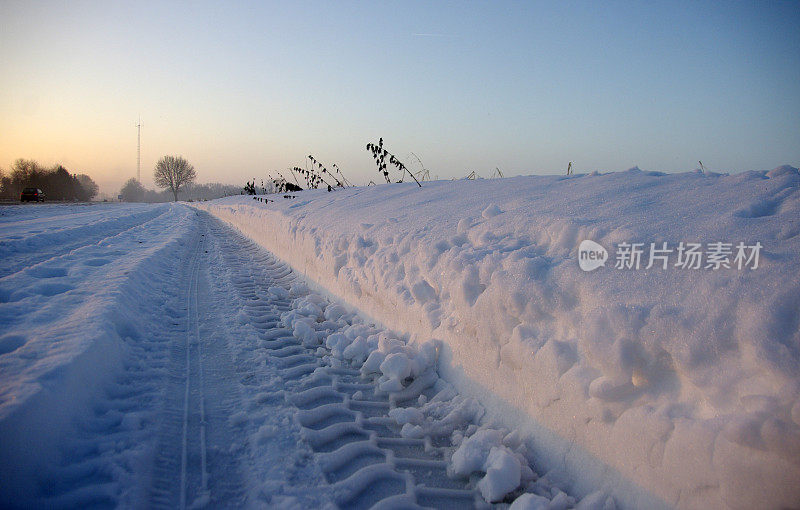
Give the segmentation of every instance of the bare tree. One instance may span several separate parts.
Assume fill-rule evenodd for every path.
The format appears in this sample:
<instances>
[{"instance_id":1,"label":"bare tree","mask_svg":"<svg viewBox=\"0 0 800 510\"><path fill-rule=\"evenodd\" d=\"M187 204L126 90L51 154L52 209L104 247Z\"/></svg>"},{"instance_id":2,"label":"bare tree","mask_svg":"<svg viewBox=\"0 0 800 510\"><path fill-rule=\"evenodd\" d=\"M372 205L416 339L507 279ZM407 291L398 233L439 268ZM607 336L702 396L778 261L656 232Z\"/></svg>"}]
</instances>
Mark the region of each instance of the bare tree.
<instances>
[{"instance_id":1,"label":"bare tree","mask_svg":"<svg viewBox=\"0 0 800 510\"><path fill-rule=\"evenodd\" d=\"M169 188L172 192L174 196L174 200L177 201L178 192L181 186L193 182L196 176L195 170L191 164L181 156L164 156L158 162L155 168L154 177L154 181L157 186L163 188Z\"/></svg>"}]
</instances>

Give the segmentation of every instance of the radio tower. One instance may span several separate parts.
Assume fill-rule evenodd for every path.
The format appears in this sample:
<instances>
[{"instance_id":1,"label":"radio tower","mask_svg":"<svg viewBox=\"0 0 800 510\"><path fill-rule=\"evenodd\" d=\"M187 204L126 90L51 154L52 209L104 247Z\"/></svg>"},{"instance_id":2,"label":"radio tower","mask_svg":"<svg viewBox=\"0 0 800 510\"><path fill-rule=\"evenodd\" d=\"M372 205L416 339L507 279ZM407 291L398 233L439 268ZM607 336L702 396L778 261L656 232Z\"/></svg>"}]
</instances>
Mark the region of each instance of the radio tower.
<instances>
[{"instance_id":1,"label":"radio tower","mask_svg":"<svg viewBox=\"0 0 800 510\"><path fill-rule=\"evenodd\" d=\"M140 158L141 126L141 120L140 117L136 126L137 128L137 181L141 182L140 167Z\"/></svg>"}]
</instances>

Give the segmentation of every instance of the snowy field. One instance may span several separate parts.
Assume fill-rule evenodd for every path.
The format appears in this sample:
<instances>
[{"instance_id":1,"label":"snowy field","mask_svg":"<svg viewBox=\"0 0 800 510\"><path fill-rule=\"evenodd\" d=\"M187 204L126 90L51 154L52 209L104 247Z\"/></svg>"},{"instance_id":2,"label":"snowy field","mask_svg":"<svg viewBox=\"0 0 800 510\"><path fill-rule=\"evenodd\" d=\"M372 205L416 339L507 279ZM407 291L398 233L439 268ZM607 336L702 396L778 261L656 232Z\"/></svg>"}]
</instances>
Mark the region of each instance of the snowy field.
<instances>
[{"instance_id":1,"label":"snowy field","mask_svg":"<svg viewBox=\"0 0 800 510\"><path fill-rule=\"evenodd\" d=\"M292 198L242 196L195 204L125 205L121 204L8 206L0 209L0 508L178 507L611 509L619 508L793 508L800 497L800 172L783 167L731 176L697 173L666 175L633 170L614 174L423 183L295 193ZM581 270L579 248L586 239L599 244L585 253Z\"/></svg>"}]
</instances>

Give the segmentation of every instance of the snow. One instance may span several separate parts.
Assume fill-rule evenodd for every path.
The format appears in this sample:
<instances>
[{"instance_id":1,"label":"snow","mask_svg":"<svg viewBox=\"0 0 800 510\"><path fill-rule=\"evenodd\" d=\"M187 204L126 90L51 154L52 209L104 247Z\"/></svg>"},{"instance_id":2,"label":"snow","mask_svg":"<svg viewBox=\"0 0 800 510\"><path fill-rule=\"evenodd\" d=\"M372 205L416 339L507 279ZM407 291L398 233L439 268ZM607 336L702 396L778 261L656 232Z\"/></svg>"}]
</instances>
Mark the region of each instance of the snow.
<instances>
[{"instance_id":1,"label":"snow","mask_svg":"<svg viewBox=\"0 0 800 510\"><path fill-rule=\"evenodd\" d=\"M36 208L20 207L0 207L0 223L3 229L0 235L0 255L3 259L2 277L33 262L41 262L53 254L53 248L77 247L89 241L101 242L107 232L126 230L163 213L163 209L140 204L116 204L112 207L86 204L67 205L45 204L37 204Z\"/></svg>"},{"instance_id":2,"label":"snow","mask_svg":"<svg viewBox=\"0 0 800 510\"><path fill-rule=\"evenodd\" d=\"M724 175L697 172L669 175L635 169L620 173L447 182L302 192L267 203L242 196L195 204L125 204L0 206L0 507L333 507L406 507L497 503L497 508L784 508L800 502L800 175L797 169L781 166L771 171ZM730 267L688 269L646 260L650 246L700 243L705 250L731 243ZM639 269L615 267L622 243L644 243ZM733 258L739 243L762 246L757 268L752 260L739 269ZM580 246L609 252L589 260L605 262L584 272L578 264ZM205 211L238 228L241 234L209 216Z\"/></svg>"},{"instance_id":3,"label":"snow","mask_svg":"<svg viewBox=\"0 0 800 510\"><path fill-rule=\"evenodd\" d=\"M509 450L504 447L493 447L490 451L489 455L483 465L483 471L487 474L479 481L477 486L486 501L493 502L501 501L505 496L519 486L521 479L521 463Z\"/></svg>"},{"instance_id":4,"label":"snow","mask_svg":"<svg viewBox=\"0 0 800 510\"><path fill-rule=\"evenodd\" d=\"M145 213L123 209L111 209L98 206L85 213L67 215L69 221L58 221L58 216L45 215L3 226L0 248L4 262L14 261L23 243L33 254L26 269L4 277L2 281L3 324L6 331L16 329L25 334L5 334L1 343L7 346L0 361L0 371L8 376L0 391L0 421L42 386L43 375L59 367L74 364L76 357L87 355L86 347L102 348L93 339L112 333L127 334L127 324L114 324L118 317L109 317L102 323L91 321L82 324L86 316L108 316L121 299L127 299L113 283L129 278L131 272L146 272L146 261L174 243L173 235L162 232L168 225L180 231L190 213L165 206L145 209ZM74 232L89 228L94 230L89 238L100 237L99 242L91 242L54 259L37 262L41 254L58 239L70 239L82 234ZM109 249L110 239L101 236L108 228L114 228L114 249ZM115 233L121 222L135 225L121 233ZM142 277L134 284L141 285L146 283ZM31 232L39 234L30 239L26 236ZM145 246L139 240L143 238L149 239ZM81 324L79 332L74 330L76 324Z\"/></svg>"},{"instance_id":5,"label":"snow","mask_svg":"<svg viewBox=\"0 0 800 510\"><path fill-rule=\"evenodd\" d=\"M142 319L142 304L155 307L159 304L140 299L178 262L169 257L180 248L178 237L187 232L192 214L187 208L170 206L51 206L40 208L2 208L0 216L0 252L2 256L0 287L0 319L3 349L0 355L0 438L0 479L4 480L0 502L16 501L15 505L29 506L40 475L49 476L56 472L65 479L80 478L91 465L63 463L63 448L97 450L121 466L133 462L146 436L146 412L119 413L114 394L120 393L121 373L140 383L130 390L134 398L152 398L152 389L136 375L147 367L131 365L133 359L157 354L158 339L146 333L154 324ZM92 446L77 438L67 439L76 422L87 421L97 415L97 431L112 429L125 432L116 443L102 443ZM50 501L59 506L77 505L71 498ZM122 472L119 480L134 485ZM102 500L101 491L92 496Z\"/></svg>"},{"instance_id":6,"label":"snow","mask_svg":"<svg viewBox=\"0 0 800 510\"><path fill-rule=\"evenodd\" d=\"M366 321L353 309L312 291L299 277L272 256L206 215L180 204L129 208L106 204L88 212L105 220L85 229L86 211L68 207L8 209L2 233L26 241L0 245L15 256L2 259L0 318L3 326L0 380L0 507L242 507L351 507L462 504L482 498L507 499L524 489L507 473L508 458L496 455L485 462L486 476L448 479L445 467L458 442L475 434L484 409L473 399L463 397L437 375L437 343L409 344L395 334ZM51 243L35 242L44 222L62 235ZM555 501L561 493L542 478L539 490ZM518 441L508 447L518 461L524 462ZM510 464L523 471L533 480L531 468Z\"/></svg>"},{"instance_id":7,"label":"snow","mask_svg":"<svg viewBox=\"0 0 800 510\"><path fill-rule=\"evenodd\" d=\"M516 499L510 507L510 510L548 510L550 507L550 500L541 496L530 493L527 493Z\"/></svg>"},{"instance_id":8,"label":"snow","mask_svg":"<svg viewBox=\"0 0 800 510\"><path fill-rule=\"evenodd\" d=\"M621 507L788 508L800 501L800 276L800 173L790 166L731 175L706 173L664 174L633 169L618 173L467 181L400 184L334 191L306 191L265 204L248 197L233 197L196 205L233 225L303 274L316 290L337 297L398 336L344 329L326 345L345 362L364 362L361 371L378 375L383 391L405 391L434 359L444 380L436 384L444 396L419 402L418 412L394 412L406 438L438 430L466 443L482 430L513 430L522 439L518 450L499 444L471 463L481 474L481 492L490 499L509 489L495 473L515 475L513 459L522 452L541 477L522 487L527 492L562 490L583 498L583 508L608 508L614 498ZM706 269L647 267L647 247L665 243L674 248L682 243L763 245L758 267ZM578 267L578 245L588 238L610 251L606 266L587 273ZM640 269L616 269L613 248L623 243L644 243L645 252ZM322 342L303 326L303 314L284 318L306 342ZM317 302L305 314L336 322L339 309L328 318ZM458 431L446 424L482 420L478 429ZM537 494L553 501L557 494Z\"/></svg>"},{"instance_id":9,"label":"snow","mask_svg":"<svg viewBox=\"0 0 800 510\"><path fill-rule=\"evenodd\" d=\"M523 466L527 466L527 462L522 456L518 456L503 444L501 432L493 429L482 429L463 441L451 458L453 474L468 477L474 472L480 472L484 474L477 486L486 501L493 502L500 501L509 493L518 488L522 479ZM532 472L528 472L526 478L533 479Z\"/></svg>"}]
</instances>

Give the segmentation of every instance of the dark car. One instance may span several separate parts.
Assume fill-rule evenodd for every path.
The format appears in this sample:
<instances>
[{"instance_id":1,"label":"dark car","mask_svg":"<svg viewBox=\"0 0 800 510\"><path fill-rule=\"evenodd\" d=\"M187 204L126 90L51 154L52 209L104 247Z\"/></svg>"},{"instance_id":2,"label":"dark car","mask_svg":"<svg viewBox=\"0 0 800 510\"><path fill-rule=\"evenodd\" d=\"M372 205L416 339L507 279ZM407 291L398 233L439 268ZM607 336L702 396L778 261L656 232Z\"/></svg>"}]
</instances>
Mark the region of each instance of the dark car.
<instances>
[{"instance_id":1,"label":"dark car","mask_svg":"<svg viewBox=\"0 0 800 510\"><path fill-rule=\"evenodd\" d=\"M45 200L45 194L40 189L36 188L25 188L22 192L20 198L21 202L29 201L42 202Z\"/></svg>"}]
</instances>

